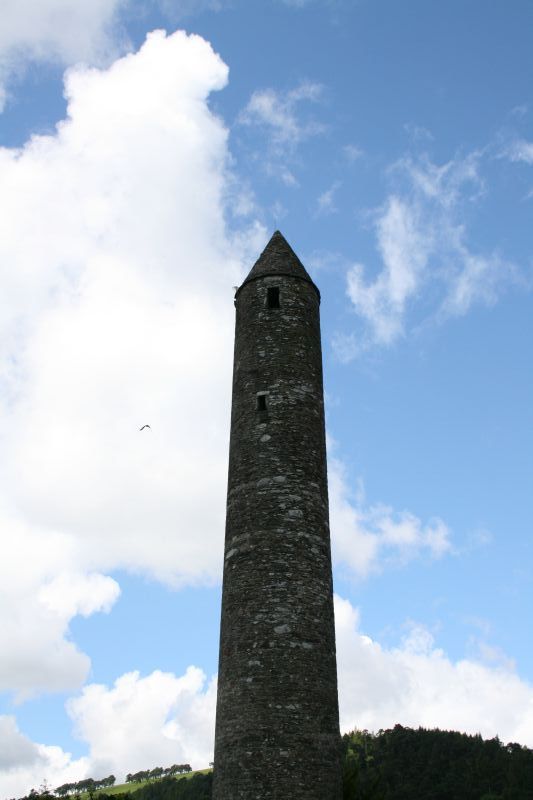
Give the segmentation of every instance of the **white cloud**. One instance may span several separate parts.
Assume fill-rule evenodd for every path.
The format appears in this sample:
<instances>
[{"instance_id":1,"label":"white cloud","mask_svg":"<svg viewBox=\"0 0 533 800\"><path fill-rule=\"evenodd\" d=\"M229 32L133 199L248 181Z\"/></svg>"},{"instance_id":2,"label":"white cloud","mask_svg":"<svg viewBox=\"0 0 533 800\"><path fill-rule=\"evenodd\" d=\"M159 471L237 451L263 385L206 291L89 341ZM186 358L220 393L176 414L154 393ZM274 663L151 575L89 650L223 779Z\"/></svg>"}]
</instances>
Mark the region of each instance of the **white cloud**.
<instances>
[{"instance_id":1,"label":"white cloud","mask_svg":"<svg viewBox=\"0 0 533 800\"><path fill-rule=\"evenodd\" d=\"M177 762L189 763L195 768L205 767L212 760L216 695L216 683L214 679L207 683L205 674L197 667L189 667L183 677L156 671L145 677L136 672L126 674L117 679L112 688L94 684L85 687L80 697L70 700L67 707L74 724L76 734L89 745L91 770L96 774L113 774L124 776L126 772L158 765L167 766Z\"/></svg>"},{"instance_id":2,"label":"white cloud","mask_svg":"<svg viewBox=\"0 0 533 800\"><path fill-rule=\"evenodd\" d=\"M504 741L516 741L533 747L533 687L518 676L508 661L501 661L500 665L464 658L454 662L440 649L435 646L432 635L421 626L413 626L399 647L387 649L359 631L359 613L347 600L337 597L335 605L339 682L339 695L342 731L347 731L356 727L375 731L396 725L434 727L481 734L488 739L498 735Z\"/></svg>"},{"instance_id":3,"label":"white cloud","mask_svg":"<svg viewBox=\"0 0 533 800\"><path fill-rule=\"evenodd\" d=\"M337 212L338 210L335 204L335 195L341 185L340 181L336 181L317 198L317 215L329 215Z\"/></svg>"},{"instance_id":4,"label":"white cloud","mask_svg":"<svg viewBox=\"0 0 533 800\"><path fill-rule=\"evenodd\" d=\"M0 717L0 741L2 745L0 749L0 771L9 771L30 765L41 759L37 745L30 740L19 731L14 717L4 715Z\"/></svg>"},{"instance_id":5,"label":"white cloud","mask_svg":"<svg viewBox=\"0 0 533 800\"><path fill-rule=\"evenodd\" d=\"M62 573L43 586L39 593L39 599L45 608L68 620L77 615L87 617L98 611L109 612L120 593L120 588L116 581L109 577L100 574L92 573L87 575Z\"/></svg>"},{"instance_id":6,"label":"white cloud","mask_svg":"<svg viewBox=\"0 0 533 800\"><path fill-rule=\"evenodd\" d=\"M253 126L263 131L266 138L266 148L261 153L262 164L266 171L278 177L288 186L298 183L290 168L297 148L303 141L324 132L325 127L311 116L305 116L301 107L302 103L317 103L322 96L323 88L320 84L307 81L290 90L284 92L269 88L255 91L246 106L239 115L239 123L244 126Z\"/></svg>"},{"instance_id":7,"label":"white cloud","mask_svg":"<svg viewBox=\"0 0 533 800\"><path fill-rule=\"evenodd\" d=\"M76 689L86 677L90 664L89 658L78 649L68 636L68 623L76 615L88 616L99 611L108 612L119 595L119 585L110 577L99 574L74 574L64 572L49 578L56 570L60 570L66 554L58 552L65 540L42 531L19 530L15 542L8 549L0 573L3 585L0 591L1 620L4 646L0 663L0 691L14 691L19 702L43 690ZM38 561L44 548L57 557L56 563L47 563L47 559L37 567ZM34 569L25 574L23 561L32 560Z\"/></svg>"},{"instance_id":8,"label":"white cloud","mask_svg":"<svg viewBox=\"0 0 533 800\"><path fill-rule=\"evenodd\" d=\"M303 82L294 89L284 92L269 88L255 91L240 116L240 124L266 126L270 131L273 141L280 146L288 145L292 146L313 135L323 132L323 127L318 123L312 120L304 121L298 114L298 105L304 101L316 102L320 99L322 92L322 85L311 82Z\"/></svg>"},{"instance_id":9,"label":"white cloud","mask_svg":"<svg viewBox=\"0 0 533 800\"><path fill-rule=\"evenodd\" d=\"M122 42L116 24L118 11L127 4L130 0L92 0L88 2L77 0L2 0L2 24L0 28L0 81L4 84L11 74L21 69L27 61L49 61L68 65L81 61L95 62L110 56ZM5 84L0 90L0 99L5 99Z\"/></svg>"},{"instance_id":10,"label":"white cloud","mask_svg":"<svg viewBox=\"0 0 533 800\"><path fill-rule=\"evenodd\" d=\"M53 788L65 782L90 777L97 778L114 774L121 783L127 773L159 765L169 766L175 763L190 763L193 769L206 767L213 757L215 709L216 705L216 677L208 681L200 669L191 665L182 676L156 671L143 677L137 672L126 673L117 679L111 687L100 684L88 684L80 695L68 701L67 710L72 720L76 736L87 745L87 756L76 759L58 747L33 743L19 731L12 716L0 716L0 791L3 796L19 796L46 781Z\"/></svg>"},{"instance_id":11,"label":"white cloud","mask_svg":"<svg viewBox=\"0 0 533 800\"><path fill-rule=\"evenodd\" d=\"M465 314L474 303L492 304L496 302L503 287L517 276L517 268L494 251L485 253L472 251L461 215L466 205L476 203L484 193L484 186L479 171L479 154L475 153L439 166L425 158L415 161L406 158L397 163L390 172L403 183L403 188L391 194L375 216L377 248L383 266L376 275L368 280L364 264L351 265L347 273L347 294L363 324L362 331L337 337L335 344L338 355L346 361L373 345L390 345L406 333L406 324L416 306L433 305L429 313L435 318Z\"/></svg>"},{"instance_id":12,"label":"white cloud","mask_svg":"<svg viewBox=\"0 0 533 800\"><path fill-rule=\"evenodd\" d=\"M383 261L383 269L372 283L366 284L363 265L355 264L349 270L347 276L347 293L357 313L371 325L374 340L380 344L389 344L403 333L403 319L407 302L417 289L431 249L433 234L421 228L418 210L395 195L388 199L387 204L376 225L378 248Z\"/></svg>"},{"instance_id":13,"label":"white cloud","mask_svg":"<svg viewBox=\"0 0 533 800\"><path fill-rule=\"evenodd\" d=\"M0 612L3 641L2 657L0 661L0 692L15 691L18 701L44 690L76 689L87 675L90 663L88 657L80 652L67 636L69 620L63 609L59 612L43 603L39 595L41 588L58 573L65 569L71 559L72 541L67 534L46 530L36 525L31 528L19 518L0 513L0 537L4 556L0 563Z\"/></svg>"},{"instance_id":14,"label":"white cloud","mask_svg":"<svg viewBox=\"0 0 533 800\"><path fill-rule=\"evenodd\" d=\"M387 566L399 566L423 555L433 558L439 558L451 552L450 532L444 522L436 517L424 524L413 514L407 511L397 512L385 505L366 506L362 491L350 492L342 466L338 460L330 459L328 472L329 476L330 511L333 559L335 563L360 579Z\"/></svg>"},{"instance_id":15,"label":"white cloud","mask_svg":"<svg viewBox=\"0 0 533 800\"><path fill-rule=\"evenodd\" d=\"M74 759L57 746L48 746L34 743L19 730L13 716L0 716L0 789L3 797L12 797L26 794L32 788L37 789L46 781L52 788L66 782L79 780L86 775L89 764L86 758Z\"/></svg>"},{"instance_id":16,"label":"white cloud","mask_svg":"<svg viewBox=\"0 0 533 800\"><path fill-rule=\"evenodd\" d=\"M533 164L533 143L523 139L521 140L517 140L510 145L507 150L506 153L509 159L514 162L524 162L529 165Z\"/></svg>"},{"instance_id":17,"label":"white cloud","mask_svg":"<svg viewBox=\"0 0 533 800\"><path fill-rule=\"evenodd\" d=\"M472 253L461 243L457 243L457 253L462 259L462 268L458 270L450 282L447 295L444 299L442 307L443 313L453 315L461 315L466 313L474 303L481 302L488 306L493 305L498 301L500 286L507 280L511 279L516 273L515 267L497 253L482 255Z\"/></svg>"},{"instance_id":18,"label":"white cloud","mask_svg":"<svg viewBox=\"0 0 533 800\"><path fill-rule=\"evenodd\" d=\"M53 135L33 137L21 150L0 149L0 414L1 418L0 515L3 652L0 686L23 697L35 691L73 689L85 679L90 662L67 637L71 616L109 610L118 595L118 585L104 573L121 568L146 574L173 585L215 581L219 576L223 535L233 329L232 287L265 237L261 227L240 222L241 233L230 240L224 215L234 202L235 182L228 178L227 131L207 107L208 94L225 86L228 69L203 39L180 32L167 37L162 31L151 34L139 52L122 58L105 70L78 67L67 73L68 115ZM147 422L152 430L138 431Z\"/></svg>"},{"instance_id":19,"label":"white cloud","mask_svg":"<svg viewBox=\"0 0 533 800\"><path fill-rule=\"evenodd\" d=\"M348 144L343 147L343 152L347 160L352 163L360 159L364 155L364 151L356 145L352 144Z\"/></svg>"},{"instance_id":20,"label":"white cloud","mask_svg":"<svg viewBox=\"0 0 533 800\"><path fill-rule=\"evenodd\" d=\"M405 123L403 127L406 133L410 139L414 142L426 141L430 141L434 138L431 132L426 128L424 126L418 125L415 123Z\"/></svg>"}]
</instances>

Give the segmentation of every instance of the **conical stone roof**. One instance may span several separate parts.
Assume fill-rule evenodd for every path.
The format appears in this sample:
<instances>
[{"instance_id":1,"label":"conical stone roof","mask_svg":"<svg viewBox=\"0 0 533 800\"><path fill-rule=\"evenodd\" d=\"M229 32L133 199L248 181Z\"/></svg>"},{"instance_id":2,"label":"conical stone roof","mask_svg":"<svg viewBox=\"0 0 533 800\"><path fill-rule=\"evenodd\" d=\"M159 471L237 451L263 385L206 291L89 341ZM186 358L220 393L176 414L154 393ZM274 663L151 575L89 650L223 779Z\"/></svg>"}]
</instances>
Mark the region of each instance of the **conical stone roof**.
<instances>
[{"instance_id":1,"label":"conical stone roof","mask_svg":"<svg viewBox=\"0 0 533 800\"><path fill-rule=\"evenodd\" d=\"M299 259L280 231L276 230L241 286L237 289L237 294L248 282L267 276L274 276L281 275L293 277L300 280L304 280L312 284L320 297L319 291Z\"/></svg>"}]
</instances>

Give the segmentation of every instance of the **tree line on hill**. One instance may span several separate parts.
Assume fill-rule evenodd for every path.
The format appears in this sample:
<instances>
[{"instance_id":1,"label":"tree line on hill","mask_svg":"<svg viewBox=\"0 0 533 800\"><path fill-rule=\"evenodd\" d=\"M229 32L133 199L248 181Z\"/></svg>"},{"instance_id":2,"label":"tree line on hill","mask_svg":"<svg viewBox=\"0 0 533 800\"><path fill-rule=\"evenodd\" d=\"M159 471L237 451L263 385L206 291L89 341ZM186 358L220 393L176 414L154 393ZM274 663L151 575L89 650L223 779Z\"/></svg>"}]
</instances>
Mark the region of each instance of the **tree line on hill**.
<instances>
[{"instance_id":1,"label":"tree line on hill","mask_svg":"<svg viewBox=\"0 0 533 800\"><path fill-rule=\"evenodd\" d=\"M114 785L116 779L114 775L111 775L106 778L96 780L89 778L73 783L65 783L53 790L53 793L59 797L65 797L74 794L79 794L83 792L88 792L110 787Z\"/></svg>"},{"instance_id":2,"label":"tree line on hill","mask_svg":"<svg viewBox=\"0 0 533 800\"><path fill-rule=\"evenodd\" d=\"M533 750L516 743L503 744L498 738L483 740L481 736L439 730L413 729L397 725L393 729L381 730L376 734L357 730L343 736L343 800L459 800L533 800ZM139 774L150 775L139 788L126 789L120 796L106 794L104 789L99 790L96 800L211 800L213 773L199 773L189 778L176 779L179 772L162 774L159 780L150 780L154 769L128 776L132 785ZM57 789L53 794L44 787L40 793L33 790L24 800L57 800Z\"/></svg>"},{"instance_id":3,"label":"tree line on hill","mask_svg":"<svg viewBox=\"0 0 533 800\"><path fill-rule=\"evenodd\" d=\"M178 774L188 773L192 771L190 764L175 764L168 768L156 767L150 770L142 770L132 774L128 773L126 777L126 783L137 783L147 781L151 779L159 779L163 777L172 777Z\"/></svg>"},{"instance_id":4,"label":"tree line on hill","mask_svg":"<svg viewBox=\"0 0 533 800\"><path fill-rule=\"evenodd\" d=\"M416 729L396 725L393 729L382 730L375 734L364 731L355 731L343 737L344 763L344 800L470 800L533 800L533 750L516 743L503 744L498 737L485 741L479 734L474 736L451 731Z\"/></svg>"},{"instance_id":5,"label":"tree line on hill","mask_svg":"<svg viewBox=\"0 0 533 800\"><path fill-rule=\"evenodd\" d=\"M114 786L116 779L114 775L109 776L98 780L87 778L76 782L66 783L52 790L44 783L40 791L32 789L28 795L17 800L46 800L50 798L63 798L84 793L92 794L98 790L100 800L104 800L108 796L100 790ZM178 774L190 773L192 769L190 764L175 764L168 768L156 767L150 770L142 770L135 773L128 773L126 777L126 783L141 783L166 777L174 778ZM130 793L126 792L121 794L125 800Z\"/></svg>"}]
</instances>

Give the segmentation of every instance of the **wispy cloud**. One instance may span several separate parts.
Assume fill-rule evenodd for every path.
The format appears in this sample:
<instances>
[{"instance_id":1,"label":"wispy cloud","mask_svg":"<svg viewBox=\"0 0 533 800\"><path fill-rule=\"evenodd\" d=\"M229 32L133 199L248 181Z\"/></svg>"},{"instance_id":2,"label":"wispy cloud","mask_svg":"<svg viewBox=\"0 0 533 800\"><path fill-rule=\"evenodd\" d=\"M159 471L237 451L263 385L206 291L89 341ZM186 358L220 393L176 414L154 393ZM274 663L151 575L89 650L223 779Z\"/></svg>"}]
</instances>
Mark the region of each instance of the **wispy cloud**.
<instances>
[{"instance_id":1,"label":"wispy cloud","mask_svg":"<svg viewBox=\"0 0 533 800\"><path fill-rule=\"evenodd\" d=\"M505 155L513 162L523 162L529 165L533 165L533 143L524 139L517 139L506 149Z\"/></svg>"},{"instance_id":2,"label":"wispy cloud","mask_svg":"<svg viewBox=\"0 0 533 800\"><path fill-rule=\"evenodd\" d=\"M369 505L365 502L364 491L360 483L351 491L342 464L338 459L330 459L329 482L333 555L336 564L358 578L363 578L373 573L382 571L387 566L402 566L421 556L437 559L452 552L450 532L446 524L438 517L424 523L412 512L405 510L399 512L384 504Z\"/></svg>"},{"instance_id":3,"label":"wispy cloud","mask_svg":"<svg viewBox=\"0 0 533 800\"><path fill-rule=\"evenodd\" d=\"M332 185L317 198L317 207L316 212L317 216L329 215L337 212L338 210L335 203L335 195L341 185L341 181L335 181Z\"/></svg>"},{"instance_id":4,"label":"wispy cloud","mask_svg":"<svg viewBox=\"0 0 533 800\"><path fill-rule=\"evenodd\" d=\"M239 120L240 124L263 126L269 130L272 143L279 147L288 145L292 147L309 137L323 132L324 128L321 124L311 119L303 120L299 112L299 105L304 101L317 102L320 98L323 90L321 84L310 82L304 82L297 87L286 92L277 91L271 88L256 91L252 95L247 105L240 115Z\"/></svg>"},{"instance_id":5,"label":"wispy cloud","mask_svg":"<svg viewBox=\"0 0 533 800\"><path fill-rule=\"evenodd\" d=\"M347 271L346 291L355 311L363 324L361 329L350 334L336 337L335 348L340 358L348 360L373 345L389 345L405 334L408 314L419 301L432 303L429 313L435 319L466 313L474 303L492 304L497 301L501 288L517 276L517 268L496 251L478 252L471 247L463 215L465 208L474 206L484 195L485 187L479 166L481 154L475 152L465 157L454 159L443 165L434 164L428 157L401 159L389 169L389 177L397 185L373 216L373 224L381 267L374 277L368 277L366 267L360 263L353 264Z\"/></svg>"},{"instance_id":6,"label":"wispy cloud","mask_svg":"<svg viewBox=\"0 0 533 800\"><path fill-rule=\"evenodd\" d=\"M413 142L432 141L434 137L432 133L426 127L413 123L408 122L404 124L403 128L409 137Z\"/></svg>"},{"instance_id":7,"label":"wispy cloud","mask_svg":"<svg viewBox=\"0 0 533 800\"><path fill-rule=\"evenodd\" d=\"M512 108L510 114L515 117L521 118L525 116L528 112L528 105L525 103L516 106Z\"/></svg>"},{"instance_id":8,"label":"wispy cloud","mask_svg":"<svg viewBox=\"0 0 533 800\"><path fill-rule=\"evenodd\" d=\"M347 276L347 293L357 313L371 325L373 338L381 344L388 344L403 333L403 318L407 302L416 290L422 273L426 266L429 253L432 247L433 233L422 230L419 210L397 196L392 195L375 224L378 247L384 266L375 280L369 283L365 283L365 267L361 264L352 265Z\"/></svg>"},{"instance_id":9,"label":"wispy cloud","mask_svg":"<svg viewBox=\"0 0 533 800\"><path fill-rule=\"evenodd\" d=\"M352 163L360 159L364 154L364 152L361 148L354 144L348 144L343 147L343 153L345 157L348 161Z\"/></svg>"},{"instance_id":10,"label":"wispy cloud","mask_svg":"<svg viewBox=\"0 0 533 800\"><path fill-rule=\"evenodd\" d=\"M266 148L261 155L265 169L282 179L287 185L296 184L296 179L292 173L290 166L297 148L303 141L321 134L326 130L325 126L305 110L309 103L315 104L322 98L323 88L319 83L305 81L294 88L284 92L269 88L255 91L238 118L238 123L243 126L257 128L266 138Z\"/></svg>"}]
</instances>

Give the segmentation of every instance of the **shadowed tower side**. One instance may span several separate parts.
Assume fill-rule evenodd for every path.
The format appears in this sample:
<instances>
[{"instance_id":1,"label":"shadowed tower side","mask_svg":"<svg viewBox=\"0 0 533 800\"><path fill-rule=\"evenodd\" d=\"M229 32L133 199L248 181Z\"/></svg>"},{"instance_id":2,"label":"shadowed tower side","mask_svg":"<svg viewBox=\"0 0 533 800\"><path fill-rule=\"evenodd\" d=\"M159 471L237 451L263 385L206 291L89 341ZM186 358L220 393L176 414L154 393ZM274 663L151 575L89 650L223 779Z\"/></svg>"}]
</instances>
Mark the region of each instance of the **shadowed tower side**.
<instances>
[{"instance_id":1,"label":"shadowed tower side","mask_svg":"<svg viewBox=\"0 0 533 800\"><path fill-rule=\"evenodd\" d=\"M336 663L330 545L318 289L282 235L277 231L237 292L233 390L215 747L213 800L270 800L338 800L342 797Z\"/></svg>"}]
</instances>

